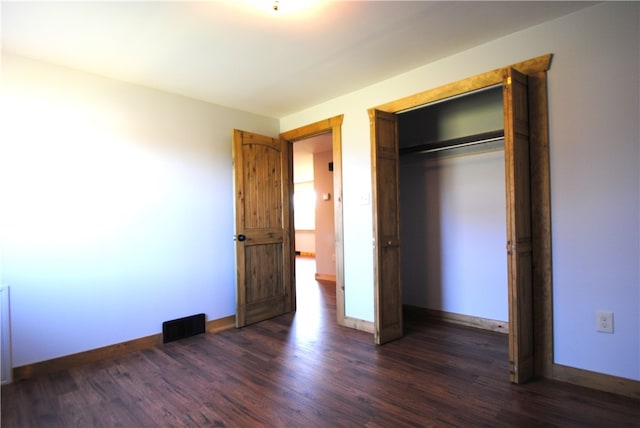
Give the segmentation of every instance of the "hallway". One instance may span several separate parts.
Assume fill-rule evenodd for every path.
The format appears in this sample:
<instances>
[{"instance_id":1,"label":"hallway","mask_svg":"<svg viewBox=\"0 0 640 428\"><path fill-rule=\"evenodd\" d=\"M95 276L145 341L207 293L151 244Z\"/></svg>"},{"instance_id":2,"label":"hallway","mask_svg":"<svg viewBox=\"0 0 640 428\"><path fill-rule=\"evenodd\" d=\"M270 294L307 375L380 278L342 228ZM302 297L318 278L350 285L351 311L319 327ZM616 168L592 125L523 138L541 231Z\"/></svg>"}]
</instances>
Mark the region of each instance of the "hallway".
<instances>
[{"instance_id":1,"label":"hallway","mask_svg":"<svg viewBox=\"0 0 640 428\"><path fill-rule=\"evenodd\" d=\"M296 281L297 309L292 326L292 330L296 335L298 340L315 341L320 339L336 326L336 318L335 283L315 280L316 265L313 257L296 256Z\"/></svg>"}]
</instances>

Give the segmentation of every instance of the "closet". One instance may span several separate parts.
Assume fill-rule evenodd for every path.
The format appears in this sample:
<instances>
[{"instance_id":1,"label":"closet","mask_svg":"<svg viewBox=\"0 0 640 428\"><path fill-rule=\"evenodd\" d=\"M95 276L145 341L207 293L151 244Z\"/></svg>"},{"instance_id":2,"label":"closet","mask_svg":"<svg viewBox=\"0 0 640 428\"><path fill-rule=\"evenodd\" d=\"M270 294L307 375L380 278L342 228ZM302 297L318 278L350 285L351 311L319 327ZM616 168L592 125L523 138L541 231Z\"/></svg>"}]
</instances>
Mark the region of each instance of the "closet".
<instances>
[{"instance_id":1,"label":"closet","mask_svg":"<svg viewBox=\"0 0 640 428\"><path fill-rule=\"evenodd\" d=\"M401 338L403 334L402 283L401 230L400 207L400 150L398 124L401 115L419 108L496 87L502 87L504 142L504 161L506 213L506 241L504 247L507 269L509 350L509 380L514 383L525 382L536 374L551 376L553 367L552 302L552 288L548 124L546 72L549 68L552 55L547 54L398 99L369 109L372 159L372 199L374 231L374 338L375 344L382 344ZM406 143L402 153L432 152L474 136L492 134L492 131L477 132L473 131L452 137L440 137L431 144L429 139L421 142Z\"/></svg>"},{"instance_id":2,"label":"closet","mask_svg":"<svg viewBox=\"0 0 640 428\"><path fill-rule=\"evenodd\" d=\"M402 298L404 305L424 309L436 316L465 324L507 333L509 320L506 242L506 216L503 91L501 84L472 93L398 113L400 223Z\"/></svg>"}]
</instances>

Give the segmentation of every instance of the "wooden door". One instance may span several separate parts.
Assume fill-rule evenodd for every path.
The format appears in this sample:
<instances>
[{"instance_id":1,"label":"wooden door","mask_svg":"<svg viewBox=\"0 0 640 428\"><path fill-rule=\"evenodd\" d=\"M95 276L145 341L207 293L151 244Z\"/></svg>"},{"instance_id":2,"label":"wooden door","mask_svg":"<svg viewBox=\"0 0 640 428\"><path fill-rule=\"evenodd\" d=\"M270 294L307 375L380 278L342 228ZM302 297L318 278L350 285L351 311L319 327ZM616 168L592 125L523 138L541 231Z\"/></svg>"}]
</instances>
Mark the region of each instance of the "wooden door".
<instances>
[{"instance_id":1,"label":"wooden door","mask_svg":"<svg viewBox=\"0 0 640 428\"><path fill-rule=\"evenodd\" d=\"M401 337L403 333L400 270L400 238L398 154L397 115L376 110L372 110L372 160L374 223L374 249L375 255L374 268L375 343L382 344Z\"/></svg>"},{"instance_id":2,"label":"wooden door","mask_svg":"<svg viewBox=\"0 0 640 428\"><path fill-rule=\"evenodd\" d=\"M289 177L292 159L289 152L289 145L284 141L234 129L233 136L233 151L235 207L236 275L237 286L236 297L236 327L240 327L290 312L295 309L295 295L293 275L294 257L291 235L292 228Z\"/></svg>"},{"instance_id":3,"label":"wooden door","mask_svg":"<svg viewBox=\"0 0 640 428\"><path fill-rule=\"evenodd\" d=\"M532 287L532 244L529 129L527 92L528 92L527 77L511 68L506 68L503 73L505 145L505 165L507 216L508 289L509 307L509 344L510 382L521 383L534 376L533 292Z\"/></svg>"}]
</instances>

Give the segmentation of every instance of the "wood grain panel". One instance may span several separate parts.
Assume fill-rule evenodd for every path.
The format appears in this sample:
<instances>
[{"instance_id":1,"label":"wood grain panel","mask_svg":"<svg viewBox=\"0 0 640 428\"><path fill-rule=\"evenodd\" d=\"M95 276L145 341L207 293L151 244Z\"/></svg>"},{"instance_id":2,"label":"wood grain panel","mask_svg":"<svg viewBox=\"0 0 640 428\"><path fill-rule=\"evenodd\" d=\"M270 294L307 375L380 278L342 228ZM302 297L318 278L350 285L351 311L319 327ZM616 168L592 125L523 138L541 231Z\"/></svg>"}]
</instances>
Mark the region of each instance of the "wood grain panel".
<instances>
[{"instance_id":1,"label":"wood grain panel","mask_svg":"<svg viewBox=\"0 0 640 428\"><path fill-rule=\"evenodd\" d=\"M233 159L234 163L236 257L236 326L240 327L294 310L295 302L293 263L294 253L293 249L290 188L291 154L286 141L234 129Z\"/></svg>"},{"instance_id":2,"label":"wood grain panel","mask_svg":"<svg viewBox=\"0 0 640 428\"><path fill-rule=\"evenodd\" d=\"M282 244L276 245L267 241L267 245L263 244L257 245L245 245L245 258L247 277L246 276L247 288L246 303L252 305L265 300L276 299L281 299L286 292L283 280L283 267L282 263L283 251Z\"/></svg>"},{"instance_id":3,"label":"wood grain panel","mask_svg":"<svg viewBox=\"0 0 640 428\"><path fill-rule=\"evenodd\" d=\"M402 336L402 318L400 247L398 150L398 139L397 118L395 114L370 110L372 149L372 172L373 190L375 257L374 287L375 329L374 339L377 344L382 344L398 338Z\"/></svg>"},{"instance_id":4,"label":"wood grain panel","mask_svg":"<svg viewBox=\"0 0 640 428\"><path fill-rule=\"evenodd\" d=\"M255 141L255 138L245 138L242 145L245 175L244 180L245 204L245 229L282 228L282 185L280 173L282 169L282 157L279 145L271 140L261 141Z\"/></svg>"},{"instance_id":5,"label":"wood grain panel","mask_svg":"<svg viewBox=\"0 0 640 428\"><path fill-rule=\"evenodd\" d=\"M503 71L503 89L505 140L505 168L507 215L508 288L509 302L510 370L510 380L515 383L525 382L534 376L534 351L532 271L531 195L530 184L530 153L528 111L528 80L526 76L509 67Z\"/></svg>"}]
</instances>

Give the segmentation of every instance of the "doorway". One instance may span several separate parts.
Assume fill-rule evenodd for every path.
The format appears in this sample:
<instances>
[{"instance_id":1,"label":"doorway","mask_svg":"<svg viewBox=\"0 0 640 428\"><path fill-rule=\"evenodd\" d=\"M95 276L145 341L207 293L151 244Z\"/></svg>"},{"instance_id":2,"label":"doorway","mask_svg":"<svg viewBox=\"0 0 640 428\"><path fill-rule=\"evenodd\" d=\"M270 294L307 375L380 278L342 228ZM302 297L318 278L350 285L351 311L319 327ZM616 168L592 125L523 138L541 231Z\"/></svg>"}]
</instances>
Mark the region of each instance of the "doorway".
<instances>
[{"instance_id":1,"label":"doorway","mask_svg":"<svg viewBox=\"0 0 640 428\"><path fill-rule=\"evenodd\" d=\"M335 282L336 273L335 264L335 218L333 182L333 157L332 136L331 131L308 138L293 142L293 165L294 207L293 212L296 256L313 258L315 262L315 278Z\"/></svg>"},{"instance_id":2,"label":"doorway","mask_svg":"<svg viewBox=\"0 0 640 428\"><path fill-rule=\"evenodd\" d=\"M335 287L336 278L335 251L335 214L333 197L333 152L331 131L293 142L293 203L296 301L297 321L303 318L308 330L320 328L324 312L319 309L324 306L323 300L325 292L324 288L328 285Z\"/></svg>"},{"instance_id":3,"label":"doorway","mask_svg":"<svg viewBox=\"0 0 640 428\"><path fill-rule=\"evenodd\" d=\"M313 252L316 257L316 270L313 278L320 281L335 280L336 307L336 317L338 325L345 325L344 297L342 205L341 127L343 116L341 115L282 133L281 138L289 144L292 164L294 163L295 152L298 147L302 150L307 152L316 150L318 154L314 156L318 171L318 177L322 183L319 194L315 198L320 209L315 212L321 220L316 226L313 246L306 242L307 248L313 248ZM304 230L297 233L298 226L294 225L292 233L296 233L295 240L309 239ZM297 180L301 182L306 179L294 180L295 167L291 167L289 180L292 193ZM302 248L296 243L295 251L303 252ZM296 272L295 283L299 281ZM290 200L295 196L290 193ZM320 252L321 259L317 258ZM333 213L327 213L328 209Z\"/></svg>"}]
</instances>

